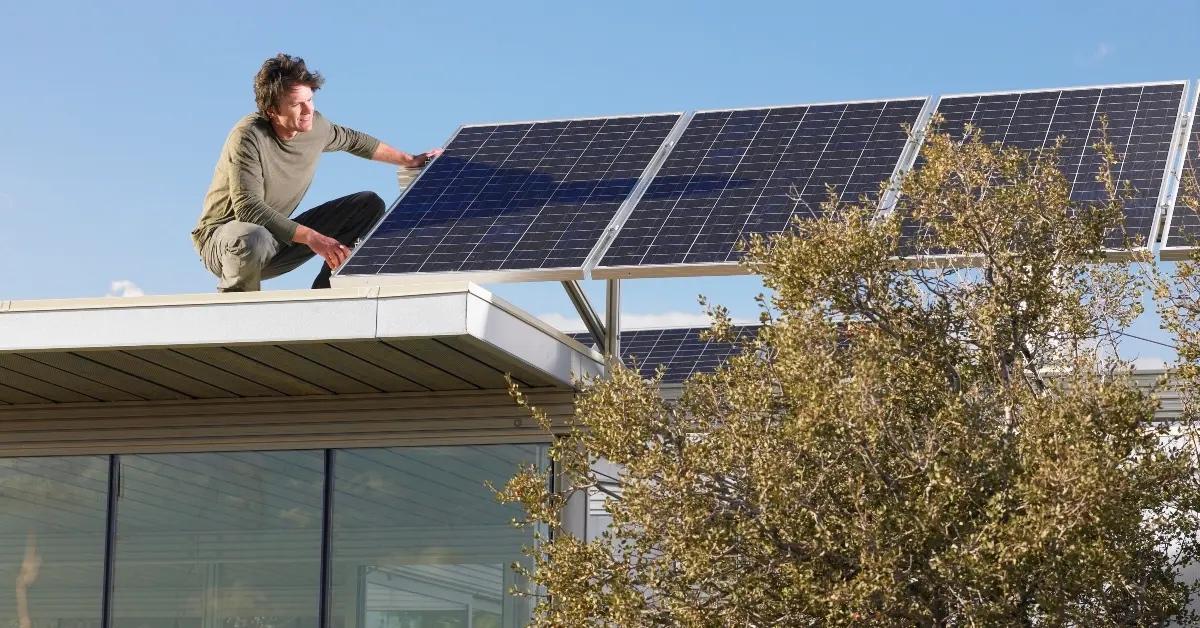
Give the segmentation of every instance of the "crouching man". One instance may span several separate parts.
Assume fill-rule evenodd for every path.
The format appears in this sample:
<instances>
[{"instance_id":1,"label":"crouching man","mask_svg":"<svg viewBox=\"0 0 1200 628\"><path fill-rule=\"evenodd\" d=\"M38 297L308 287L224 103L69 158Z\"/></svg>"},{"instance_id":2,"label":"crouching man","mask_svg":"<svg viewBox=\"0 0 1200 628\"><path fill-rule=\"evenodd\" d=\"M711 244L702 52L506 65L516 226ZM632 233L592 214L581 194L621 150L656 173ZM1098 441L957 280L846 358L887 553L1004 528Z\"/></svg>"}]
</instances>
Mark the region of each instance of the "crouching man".
<instances>
[{"instance_id":1,"label":"crouching man","mask_svg":"<svg viewBox=\"0 0 1200 628\"><path fill-rule=\"evenodd\" d=\"M374 192L361 192L326 202L291 218L311 183L321 152L346 151L357 156L409 168L420 168L443 151L436 149L415 156L399 151L368 135L327 121L314 107L313 95L325 81L319 73L308 71L302 58L281 54L265 61L254 80L257 112L238 121L224 144L192 239L206 267L218 278L218 291L259 291L261 280L281 275L303 264L316 253L326 261L311 287L329 288L331 272L345 261L355 240L365 235L384 213L384 201Z\"/></svg>"}]
</instances>

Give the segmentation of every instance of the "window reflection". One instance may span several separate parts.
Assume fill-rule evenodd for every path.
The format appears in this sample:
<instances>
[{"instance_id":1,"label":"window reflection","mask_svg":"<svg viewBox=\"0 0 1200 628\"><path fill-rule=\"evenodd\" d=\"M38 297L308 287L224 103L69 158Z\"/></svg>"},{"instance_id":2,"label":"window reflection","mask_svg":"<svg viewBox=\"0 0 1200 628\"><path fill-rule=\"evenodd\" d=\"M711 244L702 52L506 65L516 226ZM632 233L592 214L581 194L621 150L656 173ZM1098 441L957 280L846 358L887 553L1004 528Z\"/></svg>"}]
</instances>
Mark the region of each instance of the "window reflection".
<instances>
[{"instance_id":1,"label":"window reflection","mask_svg":"<svg viewBox=\"0 0 1200 628\"><path fill-rule=\"evenodd\" d=\"M121 456L113 601L114 627L123 628L316 628L318 608L324 457L321 451L221 453Z\"/></svg>"},{"instance_id":2,"label":"window reflection","mask_svg":"<svg viewBox=\"0 0 1200 628\"><path fill-rule=\"evenodd\" d=\"M0 626L18 628L99 628L102 602L104 551L106 529L108 457L0 458Z\"/></svg>"},{"instance_id":3,"label":"window reflection","mask_svg":"<svg viewBox=\"0 0 1200 628\"><path fill-rule=\"evenodd\" d=\"M530 599L510 595L510 589L527 587L508 566L515 561L529 565L520 550L533 542L531 530L512 527L511 521L521 515L518 506L499 504L485 482L501 487L523 464L545 465L545 447L536 445L475 446L337 450L335 459L332 582L332 625L347 628L496 628L525 625L529 619Z\"/></svg>"},{"instance_id":4,"label":"window reflection","mask_svg":"<svg viewBox=\"0 0 1200 628\"><path fill-rule=\"evenodd\" d=\"M119 467L112 591L113 626L120 628L317 628L320 580L325 451L128 455L117 457ZM509 593L528 586L509 567L514 561L530 565L520 550L534 541L531 530L512 527L520 507L499 504L486 484L503 485L521 465L546 465L546 448L540 444L353 449L335 451L330 626L341 628L496 628L526 625L532 601ZM101 621L110 457L0 458L0 628L100 628Z\"/></svg>"}]
</instances>

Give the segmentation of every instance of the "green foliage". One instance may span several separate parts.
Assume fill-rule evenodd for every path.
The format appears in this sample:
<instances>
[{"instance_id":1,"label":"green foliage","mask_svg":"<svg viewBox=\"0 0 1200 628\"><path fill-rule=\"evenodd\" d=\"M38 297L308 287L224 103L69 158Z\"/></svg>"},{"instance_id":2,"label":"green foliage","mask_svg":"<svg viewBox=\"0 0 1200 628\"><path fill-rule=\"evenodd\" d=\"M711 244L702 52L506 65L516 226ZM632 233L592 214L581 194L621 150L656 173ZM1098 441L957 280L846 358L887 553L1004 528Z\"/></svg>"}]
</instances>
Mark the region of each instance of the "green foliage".
<instances>
[{"instance_id":1,"label":"green foliage","mask_svg":"<svg viewBox=\"0 0 1200 628\"><path fill-rule=\"evenodd\" d=\"M558 439L551 452L568 489L548 493L546 478L527 471L510 482L500 497L525 504L530 521L555 526L572 491L605 491L614 526L591 543L559 533L530 550L538 564L531 576L544 592L535 619L541 626L990 625L1153 626L1182 613L1194 585L1175 578L1199 554L1195 451L1176 435L1190 433L1190 422L1172 426L1153 422L1155 403L1106 347L1139 312L1140 264L1105 262L1103 237L1119 227L1122 191L1106 167L1101 175L1110 200L1088 204L1071 202L1055 149L1031 154L989 145L971 128L962 138L933 133L923 145L923 166L901 182L902 209L880 218L871 202L841 203L831 196L819 219L800 221L784 236L748 243L747 270L761 275L771 294L760 334L721 370L689 379L677 399L665 400L660 385L614 363L608 378L586 383L571 431ZM621 466L620 478L601 478L591 464L601 458ZM729 340L730 320L717 307L712 334Z\"/></svg>"},{"instance_id":2,"label":"green foliage","mask_svg":"<svg viewBox=\"0 0 1200 628\"><path fill-rule=\"evenodd\" d=\"M1175 337L1179 363L1175 373L1182 391L1185 411L1190 417L1200 417L1200 246L1198 246L1189 260L1178 263L1172 275L1159 278L1155 285L1165 328ZM1177 211L1188 211L1200 215L1200 176L1195 167L1200 161L1200 152L1187 156L1180 181L1178 197L1176 203ZM1192 242L1193 246L1200 245L1200 242Z\"/></svg>"}]
</instances>

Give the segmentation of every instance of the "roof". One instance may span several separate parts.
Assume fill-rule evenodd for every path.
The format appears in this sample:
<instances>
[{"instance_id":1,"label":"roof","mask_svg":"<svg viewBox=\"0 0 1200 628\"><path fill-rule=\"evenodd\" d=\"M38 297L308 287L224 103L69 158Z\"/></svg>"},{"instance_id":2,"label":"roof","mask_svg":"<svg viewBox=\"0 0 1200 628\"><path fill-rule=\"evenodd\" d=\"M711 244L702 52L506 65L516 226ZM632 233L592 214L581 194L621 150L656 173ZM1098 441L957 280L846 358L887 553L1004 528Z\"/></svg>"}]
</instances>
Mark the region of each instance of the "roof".
<instances>
[{"instance_id":1,"label":"roof","mask_svg":"<svg viewBox=\"0 0 1200 628\"><path fill-rule=\"evenodd\" d=\"M712 372L744 348L738 343L723 343L702 339L702 333L710 327L677 327L625 330L621 332L622 359L626 366L637 369L643 378L652 378L660 367L663 371L661 392L669 399L678 398L684 381L694 374ZM1155 392L1159 404L1155 417L1160 420L1177 420L1184 409L1178 382L1169 382ZM1167 369L1133 369L1127 373L1140 388L1150 389L1161 379L1170 377L1171 371ZM735 338L751 341L761 325L737 325L733 330ZM589 332L571 332L570 336L581 343L592 344L593 340Z\"/></svg>"},{"instance_id":2,"label":"roof","mask_svg":"<svg viewBox=\"0 0 1200 628\"><path fill-rule=\"evenodd\" d=\"M693 374L714 371L727 360L741 350L741 344L718 342L701 337L711 327L676 327L622 330L620 342L623 363L630 368L636 368L643 377L652 378L660 367L663 371L662 383L670 385L680 384ZM752 340L760 325L735 325L732 330L735 338L742 340ZM594 340L589 332L575 332L568 335L583 344L592 345Z\"/></svg>"},{"instance_id":3,"label":"roof","mask_svg":"<svg viewBox=\"0 0 1200 628\"><path fill-rule=\"evenodd\" d=\"M78 402L238 398L492 389L504 389L506 372L526 387L571 389L577 376L602 373L602 355L473 284L437 288L372 287L274 292L0 302L0 404L37 404Z\"/></svg>"},{"instance_id":4,"label":"roof","mask_svg":"<svg viewBox=\"0 0 1200 628\"><path fill-rule=\"evenodd\" d=\"M588 333L565 334L477 286L461 284L451 286L367 287L271 292L24 301L0 301L0 405L292 397L315 399L377 394L499 390L506 388L505 373L527 388L573 390L578 377L603 373L603 355L591 348ZM649 374L658 365L709 371L735 351L736 346L699 342L697 329L623 331L623 352ZM1179 394L1170 387L1159 393L1161 420L1179 416ZM1132 373L1140 385L1149 386L1163 371L1145 370ZM683 376L664 382L674 395ZM655 340L651 344L633 342L636 338ZM698 350L682 356L683 347Z\"/></svg>"}]
</instances>

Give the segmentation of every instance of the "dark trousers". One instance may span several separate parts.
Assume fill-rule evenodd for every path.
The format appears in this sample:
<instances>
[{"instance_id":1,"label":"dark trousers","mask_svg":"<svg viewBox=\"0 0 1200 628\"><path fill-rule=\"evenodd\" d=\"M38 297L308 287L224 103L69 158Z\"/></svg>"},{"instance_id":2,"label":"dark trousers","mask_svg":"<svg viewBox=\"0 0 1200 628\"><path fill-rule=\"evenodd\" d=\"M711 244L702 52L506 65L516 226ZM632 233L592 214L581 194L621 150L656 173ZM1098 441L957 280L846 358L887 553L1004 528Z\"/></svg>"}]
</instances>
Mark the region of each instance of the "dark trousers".
<instances>
[{"instance_id":1,"label":"dark trousers","mask_svg":"<svg viewBox=\"0 0 1200 628\"><path fill-rule=\"evenodd\" d=\"M208 269L220 278L218 291L254 291L259 289L261 280L281 275L298 267L315 255L307 245L296 243L281 243L261 226L238 221L233 221L220 226L202 247L201 254ZM327 202L308 210L294 218L296 222L334 239L352 248L356 240L366 235L382 216L385 210L384 201L374 192L359 192ZM329 288L332 269L323 263L321 270L313 281L312 289Z\"/></svg>"}]
</instances>

